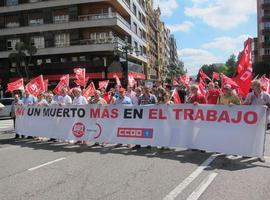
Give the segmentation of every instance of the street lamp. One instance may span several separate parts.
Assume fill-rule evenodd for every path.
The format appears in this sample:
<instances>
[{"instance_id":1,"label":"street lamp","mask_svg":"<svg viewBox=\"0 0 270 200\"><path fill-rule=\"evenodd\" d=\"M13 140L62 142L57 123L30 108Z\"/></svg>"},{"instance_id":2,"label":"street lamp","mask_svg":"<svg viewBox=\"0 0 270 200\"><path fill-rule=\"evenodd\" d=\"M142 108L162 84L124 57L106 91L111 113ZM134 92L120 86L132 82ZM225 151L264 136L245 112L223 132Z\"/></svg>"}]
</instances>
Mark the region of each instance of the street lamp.
<instances>
[{"instance_id":1,"label":"street lamp","mask_svg":"<svg viewBox=\"0 0 270 200\"><path fill-rule=\"evenodd\" d=\"M133 51L135 51L137 57L138 56L140 55L140 52L137 46L133 47L129 42L128 40L129 40L128 36L125 36L125 40L124 42L121 46L121 50L120 51L122 54L123 55L124 53L125 63L122 67L122 73L123 85L126 89L128 86L128 53L133 54ZM115 38L115 42L114 49L117 53L118 51L118 44L117 37L113 37Z\"/></svg>"}]
</instances>

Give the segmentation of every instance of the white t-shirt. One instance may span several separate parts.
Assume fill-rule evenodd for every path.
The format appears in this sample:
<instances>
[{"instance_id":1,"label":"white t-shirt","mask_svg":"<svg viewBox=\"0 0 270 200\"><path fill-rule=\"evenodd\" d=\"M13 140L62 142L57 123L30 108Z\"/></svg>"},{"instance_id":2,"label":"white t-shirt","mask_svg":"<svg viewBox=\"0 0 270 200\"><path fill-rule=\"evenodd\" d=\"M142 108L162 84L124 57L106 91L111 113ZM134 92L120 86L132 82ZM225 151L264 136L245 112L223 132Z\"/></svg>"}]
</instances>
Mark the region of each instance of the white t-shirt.
<instances>
[{"instance_id":1,"label":"white t-shirt","mask_svg":"<svg viewBox=\"0 0 270 200\"><path fill-rule=\"evenodd\" d=\"M72 100L70 96L68 95L64 96L60 96L59 99L59 103L62 105L71 105L72 104Z\"/></svg>"},{"instance_id":2,"label":"white t-shirt","mask_svg":"<svg viewBox=\"0 0 270 200\"><path fill-rule=\"evenodd\" d=\"M85 97L84 96L80 96L78 97L74 97L73 101L73 105L83 105L88 104L88 103Z\"/></svg>"}]
</instances>

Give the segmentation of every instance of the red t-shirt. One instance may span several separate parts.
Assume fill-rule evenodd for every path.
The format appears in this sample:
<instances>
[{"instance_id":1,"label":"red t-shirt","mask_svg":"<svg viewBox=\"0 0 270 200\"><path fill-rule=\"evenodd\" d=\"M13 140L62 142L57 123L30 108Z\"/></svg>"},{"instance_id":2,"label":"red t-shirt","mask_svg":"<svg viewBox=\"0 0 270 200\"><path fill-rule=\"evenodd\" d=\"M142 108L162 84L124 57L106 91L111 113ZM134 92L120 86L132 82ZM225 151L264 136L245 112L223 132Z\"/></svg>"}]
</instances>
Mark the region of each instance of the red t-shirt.
<instances>
[{"instance_id":1,"label":"red t-shirt","mask_svg":"<svg viewBox=\"0 0 270 200\"><path fill-rule=\"evenodd\" d=\"M204 95L200 94L196 94L198 95L192 95L189 100L189 103L199 102L197 103L201 104L206 104L206 100Z\"/></svg>"},{"instance_id":2,"label":"red t-shirt","mask_svg":"<svg viewBox=\"0 0 270 200\"><path fill-rule=\"evenodd\" d=\"M218 89L211 89L213 90L209 90L207 93L207 103L210 104L217 104L218 99L220 92Z\"/></svg>"}]
</instances>

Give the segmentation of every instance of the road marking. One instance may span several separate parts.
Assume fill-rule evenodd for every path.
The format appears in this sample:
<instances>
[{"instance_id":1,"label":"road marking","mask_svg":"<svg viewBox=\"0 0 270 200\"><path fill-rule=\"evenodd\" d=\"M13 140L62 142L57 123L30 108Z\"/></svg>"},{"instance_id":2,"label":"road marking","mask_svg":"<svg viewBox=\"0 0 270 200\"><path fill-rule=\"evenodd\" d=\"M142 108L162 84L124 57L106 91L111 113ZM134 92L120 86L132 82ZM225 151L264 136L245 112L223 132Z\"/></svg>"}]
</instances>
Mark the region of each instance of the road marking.
<instances>
[{"instance_id":1,"label":"road marking","mask_svg":"<svg viewBox=\"0 0 270 200\"><path fill-rule=\"evenodd\" d=\"M163 200L174 200L188 185L202 173L205 168L209 167L209 166L215 159L219 154L213 154L207 159L193 172L182 182L174 189L165 197L164 196Z\"/></svg>"},{"instance_id":2,"label":"road marking","mask_svg":"<svg viewBox=\"0 0 270 200\"><path fill-rule=\"evenodd\" d=\"M52 164L56 162L58 162L67 158L63 157L62 157L53 161L48 162L38 166L28 169L28 171L33 171L42 167Z\"/></svg>"},{"instance_id":3,"label":"road marking","mask_svg":"<svg viewBox=\"0 0 270 200\"><path fill-rule=\"evenodd\" d=\"M199 198L212 182L218 174L216 173L212 173L206 177L202 182L191 194L187 199L188 200L198 200Z\"/></svg>"},{"instance_id":4,"label":"road marking","mask_svg":"<svg viewBox=\"0 0 270 200\"><path fill-rule=\"evenodd\" d=\"M264 156L266 162L269 163L270 163L270 157L268 156Z\"/></svg>"},{"instance_id":5,"label":"road marking","mask_svg":"<svg viewBox=\"0 0 270 200\"><path fill-rule=\"evenodd\" d=\"M5 147L0 147L0 151L5 150L9 150L15 148L19 148L19 146L9 146Z\"/></svg>"}]
</instances>

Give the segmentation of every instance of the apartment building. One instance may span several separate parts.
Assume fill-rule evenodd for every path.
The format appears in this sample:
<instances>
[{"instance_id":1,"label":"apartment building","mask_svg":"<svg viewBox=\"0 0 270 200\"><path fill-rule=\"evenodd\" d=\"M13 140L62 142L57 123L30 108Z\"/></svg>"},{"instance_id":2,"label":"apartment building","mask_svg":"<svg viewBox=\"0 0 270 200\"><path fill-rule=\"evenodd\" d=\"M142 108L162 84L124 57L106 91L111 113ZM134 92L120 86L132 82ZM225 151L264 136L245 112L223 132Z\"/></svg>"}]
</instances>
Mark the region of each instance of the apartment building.
<instances>
[{"instance_id":1,"label":"apartment building","mask_svg":"<svg viewBox=\"0 0 270 200\"><path fill-rule=\"evenodd\" d=\"M153 7L153 0L150 0L146 2L146 11L147 15L146 19L147 35L147 51L148 61L146 73L148 79L153 80L157 80L159 76L159 72L158 61L159 57L158 56L158 36L159 34L158 25L160 14L160 10L155 10Z\"/></svg>"},{"instance_id":2,"label":"apartment building","mask_svg":"<svg viewBox=\"0 0 270 200\"><path fill-rule=\"evenodd\" d=\"M45 78L49 79L51 84L55 84L63 74L69 73L73 74L73 68L79 66L86 68L87 74L91 79L96 80L112 78L114 73L118 73L119 77L122 77L123 64L126 65L125 51L128 51L128 64L129 72L133 74L136 79L145 79L145 69L147 69L146 16L146 5L145 0L41 0L0 0L0 79L3 85L8 82L18 78L18 74L16 70L15 66L21 64L12 62L9 58L10 54L16 52L15 47L18 42L34 45L37 49L29 66L32 77L38 74L43 74Z\"/></svg>"},{"instance_id":3,"label":"apartment building","mask_svg":"<svg viewBox=\"0 0 270 200\"><path fill-rule=\"evenodd\" d=\"M257 21L258 29L257 27L258 33L258 38L255 42L254 45L257 41L257 47L258 49L257 54L258 52L257 56L253 56L258 58L258 62L270 62L270 0L257 0Z\"/></svg>"}]
</instances>

